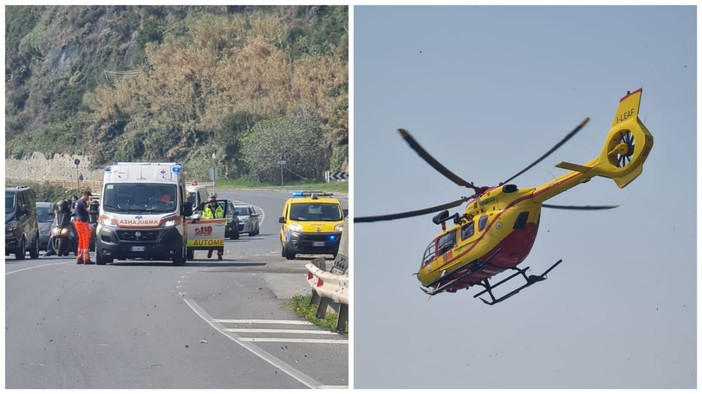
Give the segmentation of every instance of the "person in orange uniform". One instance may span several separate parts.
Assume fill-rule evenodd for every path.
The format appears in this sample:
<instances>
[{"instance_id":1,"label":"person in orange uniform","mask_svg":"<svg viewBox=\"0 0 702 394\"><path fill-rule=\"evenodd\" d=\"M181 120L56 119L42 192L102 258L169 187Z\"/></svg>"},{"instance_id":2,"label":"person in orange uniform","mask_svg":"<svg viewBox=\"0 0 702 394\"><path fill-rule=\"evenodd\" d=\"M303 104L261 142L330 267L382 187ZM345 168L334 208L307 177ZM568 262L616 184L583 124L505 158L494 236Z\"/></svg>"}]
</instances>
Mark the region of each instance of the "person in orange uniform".
<instances>
[{"instance_id":1,"label":"person in orange uniform","mask_svg":"<svg viewBox=\"0 0 702 394\"><path fill-rule=\"evenodd\" d=\"M94 264L94 262L90 260L90 241L91 233L89 225L89 218L88 207L89 201L92 195L88 190L82 193L81 198L77 200L74 212L74 224L78 236L77 255L77 264Z\"/></svg>"}]
</instances>

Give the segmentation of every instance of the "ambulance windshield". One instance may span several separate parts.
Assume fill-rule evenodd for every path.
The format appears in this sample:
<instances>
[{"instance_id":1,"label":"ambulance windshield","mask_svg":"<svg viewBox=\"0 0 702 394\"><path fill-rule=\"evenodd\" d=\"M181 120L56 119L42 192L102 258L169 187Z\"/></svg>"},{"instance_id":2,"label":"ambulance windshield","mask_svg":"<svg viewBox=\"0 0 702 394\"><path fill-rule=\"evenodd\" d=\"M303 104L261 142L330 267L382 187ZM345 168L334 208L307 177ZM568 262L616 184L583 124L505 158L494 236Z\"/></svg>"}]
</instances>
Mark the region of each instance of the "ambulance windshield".
<instances>
[{"instance_id":1,"label":"ambulance windshield","mask_svg":"<svg viewBox=\"0 0 702 394\"><path fill-rule=\"evenodd\" d=\"M173 184L129 183L115 183L105 185L103 196L102 195L104 212L121 213L166 213L175 211L177 208L177 186Z\"/></svg>"}]
</instances>

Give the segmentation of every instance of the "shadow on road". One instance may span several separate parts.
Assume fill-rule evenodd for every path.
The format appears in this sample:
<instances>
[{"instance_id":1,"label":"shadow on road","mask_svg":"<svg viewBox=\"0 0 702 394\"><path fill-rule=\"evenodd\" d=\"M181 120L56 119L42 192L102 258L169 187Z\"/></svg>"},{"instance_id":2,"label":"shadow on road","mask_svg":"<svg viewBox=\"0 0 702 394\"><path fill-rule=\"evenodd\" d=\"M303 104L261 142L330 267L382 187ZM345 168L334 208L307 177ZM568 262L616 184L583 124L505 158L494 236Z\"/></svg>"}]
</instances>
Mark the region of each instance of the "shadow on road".
<instances>
[{"instance_id":1,"label":"shadow on road","mask_svg":"<svg viewBox=\"0 0 702 394\"><path fill-rule=\"evenodd\" d=\"M242 262L220 261L189 261L183 265L175 265L171 262L147 261L127 261L123 262L114 262L107 265L113 266L142 266L159 267L157 266L166 267L261 267L266 265L266 263Z\"/></svg>"}]
</instances>

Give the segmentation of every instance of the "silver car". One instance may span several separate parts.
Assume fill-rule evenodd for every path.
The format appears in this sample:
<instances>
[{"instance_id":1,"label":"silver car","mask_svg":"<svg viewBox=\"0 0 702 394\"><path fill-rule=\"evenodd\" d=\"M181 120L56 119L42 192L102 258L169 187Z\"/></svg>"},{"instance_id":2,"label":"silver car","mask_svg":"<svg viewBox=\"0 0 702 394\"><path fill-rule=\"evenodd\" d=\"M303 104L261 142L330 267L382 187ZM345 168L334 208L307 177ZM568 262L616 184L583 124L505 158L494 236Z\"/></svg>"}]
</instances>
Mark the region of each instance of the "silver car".
<instances>
[{"instance_id":1,"label":"silver car","mask_svg":"<svg viewBox=\"0 0 702 394\"><path fill-rule=\"evenodd\" d=\"M239 220L239 233L248 233L249 236L254 236L259 234L259 215L254 208L255 207L249 205L235 204L235 206Z\"/></svg>"}]
</instances>

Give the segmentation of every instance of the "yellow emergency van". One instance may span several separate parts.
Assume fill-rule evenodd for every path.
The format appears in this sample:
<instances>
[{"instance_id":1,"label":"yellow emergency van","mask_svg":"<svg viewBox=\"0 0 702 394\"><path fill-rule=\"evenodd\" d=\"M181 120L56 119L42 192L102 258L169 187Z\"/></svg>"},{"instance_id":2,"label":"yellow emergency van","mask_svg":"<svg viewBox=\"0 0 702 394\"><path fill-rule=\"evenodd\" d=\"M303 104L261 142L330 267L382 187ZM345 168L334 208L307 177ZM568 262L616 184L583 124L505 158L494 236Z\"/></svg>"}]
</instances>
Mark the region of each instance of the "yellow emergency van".
<instances>
[{"instance_id":1,"label":"yellow emergency van","mask_svg":"<svg viewBox=\"0 0 702 394\"><path fill-rule=\"evenodd\" d=\"M295 191L283 206L282 216L278 219L281 226L280 234L281 246L281 255L290 261L298 254L332 254L335 258L338 251L343 228L344 212L341 203L329 193L306 191Z\"/></svg>"}]
</instances>

